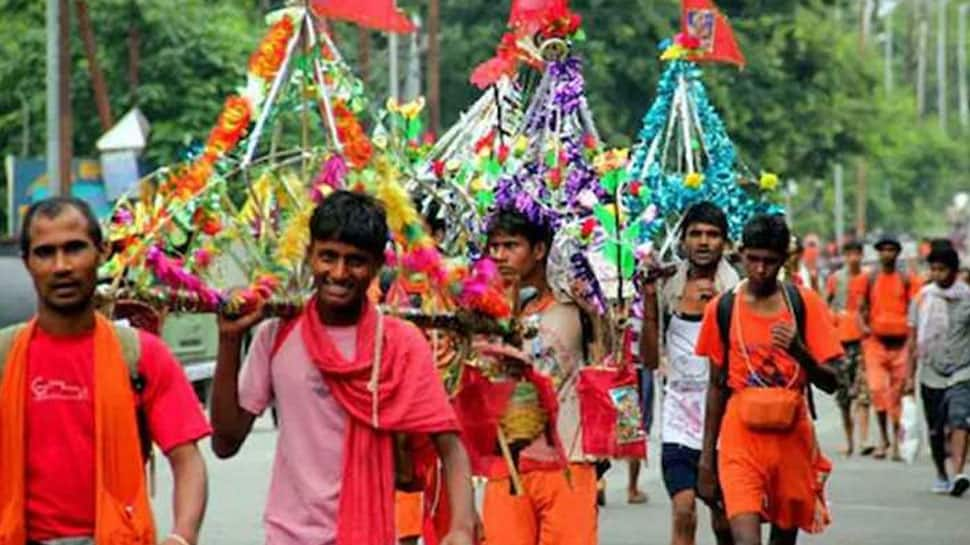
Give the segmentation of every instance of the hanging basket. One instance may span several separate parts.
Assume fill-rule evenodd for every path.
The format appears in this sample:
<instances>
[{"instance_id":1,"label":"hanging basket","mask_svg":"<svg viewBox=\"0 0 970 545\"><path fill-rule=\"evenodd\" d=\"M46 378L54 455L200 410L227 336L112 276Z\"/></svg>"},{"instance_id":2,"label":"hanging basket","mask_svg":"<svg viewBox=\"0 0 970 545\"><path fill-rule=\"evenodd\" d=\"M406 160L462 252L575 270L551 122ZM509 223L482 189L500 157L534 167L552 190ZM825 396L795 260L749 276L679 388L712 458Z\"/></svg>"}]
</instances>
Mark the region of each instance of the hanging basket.
<instances>
[{"instance_id":1,"label":"hanging basket","mask_svg":"<svg viewBox=\"0 0 970 545\"><path fill-rule=\"evenodd\" d=\"M528 381L518 381L507 404L500 421L500 426L507 440L511 443L530 443L542 435L550 417L542 406L537 389L534 384Z\"/></svg>"}]
</instances>

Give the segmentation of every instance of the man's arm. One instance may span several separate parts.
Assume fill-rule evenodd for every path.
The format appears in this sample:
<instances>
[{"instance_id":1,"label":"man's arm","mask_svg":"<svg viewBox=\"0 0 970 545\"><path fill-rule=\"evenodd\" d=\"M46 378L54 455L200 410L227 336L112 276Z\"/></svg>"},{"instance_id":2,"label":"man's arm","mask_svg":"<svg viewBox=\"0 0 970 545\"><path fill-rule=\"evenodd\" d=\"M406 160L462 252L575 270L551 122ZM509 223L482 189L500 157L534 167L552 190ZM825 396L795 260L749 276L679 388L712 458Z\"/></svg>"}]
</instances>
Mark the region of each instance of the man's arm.
<instances>
[{"instance_id":1,"label":"man's arm","mask_svg":"<svg viewBox=\"0 0 970 545\"><path fill-rule=\"evenodd\" d=\"M726 378L724 374L727 370L711 362L710 367L710 382L707 393L705 421L701 455L699 461L698 496L713 507L719 500L716 452L722 422L729 394L726 384Z\"/></svg>"},{"instance_id":2,"label":"man's arm","mask_svg":"<svg viewBox=\"0 0 970 545\"><path fill-rule=\"evenodd\" d=\"M468 455L456 433L433 434L432 439L437 452L443 463L448 496L452 515L449 532L442 542L442 545L472 545L476 518L471 480L471 469Z\"/></svg>"},{"instance_id":3,"label":"man's arm","mask_svg":"<svg viewBox=\"0 0 970 545\"><path fill-rule=\"evenodd\" d=\"M225 459L234 456L242 445L250 432L256 417L240 406L238 378L241 365L242 340L245 333L262 318L262 307L256 312L234 321L220 316L220 332L217 363L214 375L211 405L211 423L213 428L212 449L219 458Z\"/></svg>"},{"instance_id":4,"label":"man's arm","mask_svg":"<svg viewBox=\"0 0 970 545\"><path fill-rule=\"evenodd\" d=\"M904 393L910 394L914 392L916 383L915 378L917 370L918 361L918 353L917 349L918 335L916 327L910 327L907 345L907 380L904 389Z\"/></svg>"},{"instance_id":5,"label":"man's arm","mask_svg":"<svg viewBox=\"0 0 970 545\"><path fill-rule=\"evenodd\" d=\"M826 393L833 394L838 388L838 376L835 370L838 359L832 360L827 362L823 365L818 363L801 341L792 342L788 352L794 357L805 370L811 384L817 387Z\"/></svg>"},{"instance_id":6,"label":"man's arm","mask_svg":"<svg viewBox=\"0 0 970 545\"><path fill-rule=\"evenodd\" d=\"M640 345L640 356L646 369L653 370L659 368L660 356L660 349L659 304L656 282L644 282L643 287L644 298L643 317L643 322L639 341Z\"/></svg>"},{"instance_id":7,"label":"man's arm","mask_svg":"<svg viewBox=\"0 0 970 545\"><path fill-rule=\"evenodd\" d=\"M166 454L169 461L174 481L173 504L174 521L171 532L192 544L198 543L199 533L206 507L208 491L205 463L195 442L176 447ZM163 545L182 545L176 540L170 539L163 542Z\"/></svg>"}]
</instances>

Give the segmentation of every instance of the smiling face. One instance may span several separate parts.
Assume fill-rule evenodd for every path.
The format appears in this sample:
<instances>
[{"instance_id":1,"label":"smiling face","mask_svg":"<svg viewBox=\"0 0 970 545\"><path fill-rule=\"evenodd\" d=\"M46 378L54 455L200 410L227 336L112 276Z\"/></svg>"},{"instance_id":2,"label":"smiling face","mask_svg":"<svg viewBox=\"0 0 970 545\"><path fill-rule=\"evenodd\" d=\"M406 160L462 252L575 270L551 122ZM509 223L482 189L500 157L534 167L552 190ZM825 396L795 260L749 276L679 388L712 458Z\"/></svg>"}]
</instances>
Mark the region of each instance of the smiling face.
<instances>
[{"instance_id":1,"label":"smiling face","mask_svg":"<svg viewBox=\"0 0 970 545\"><path fill-rule=\"evenodd\" d=\"M380 263L376 256L353 245L333 240L314 240L309 249L309 260L317 291L319 305L329 315L345 316L349 314L355 314L361 309L366 297L367 290L380 269Z\"/></svg>"},{"instance_id":2,"label":"smiling face","mask_svg":"<svg viewBox=\"0 0 970 545\"><path fill-rule=\"evenodd\" d=\"M97 247L91 236L88 221L80 211L72 207L66 207L53 217L48 217L42 214L34 217L29 226L29 246L23 258L26 267L33 280L40 309L66 316L78 315L91 308L97 281L97 271L104 257L104 249Z\"/></svg>"},{"instance_id":3,"label":"smiling face","mask_svg":"<svg viewBox=\"0 0 970 545\"><path fill-rule=\"evenodd\" d=\"M725 242L724 234L719 227L709 224L699 222L691 224L684 230L683 243L690 263L696 267L703 268L708 268L719 262L723 253Z\"/></svg>"}]
</instances>

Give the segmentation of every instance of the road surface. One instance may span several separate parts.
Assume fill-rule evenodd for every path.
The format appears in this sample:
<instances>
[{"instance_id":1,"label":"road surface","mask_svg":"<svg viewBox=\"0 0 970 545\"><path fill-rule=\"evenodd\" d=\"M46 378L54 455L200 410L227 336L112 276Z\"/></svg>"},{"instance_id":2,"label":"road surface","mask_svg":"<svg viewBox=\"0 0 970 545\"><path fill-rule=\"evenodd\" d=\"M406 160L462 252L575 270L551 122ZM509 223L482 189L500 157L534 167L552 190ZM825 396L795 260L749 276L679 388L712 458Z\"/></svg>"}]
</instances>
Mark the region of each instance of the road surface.
<instances>
[{"instance_id":1,"label":"road surface","mask_svg":"<svg viewBox=\"0 0 970 545\"><path fill-rule=\"evenodd\" d=\"M833 526L822 536L803 536L798 542L808 545L970 545L970 496L961 500L931 495L929 489L933 475L926 452L913 466L862 458L840 459L834 453L841 444L837 415L832 402L819 399L823 415L818 422L822 447L834 457L836 468L831 481L830 496L835 520ZM262 543L261 515L268 487L276 437L268 418L263 417L237 457L228 461L214 460L207 443L203 445L210 472L210 503L200 543L204 545L256 545ZM632 506L625 504L626 463L618 462L609 475L608 505L600 512L601 545L667 545L670 538L669 503L660 478L658 460L655 455L641 477L641 483L650 496L648 505ZM159 466L156 504L159 530L163 535L170 529L170 474L163 459ZM707 515L702 511L698 545L714 545L706 527Z\"/></svg>"}]
</instances>

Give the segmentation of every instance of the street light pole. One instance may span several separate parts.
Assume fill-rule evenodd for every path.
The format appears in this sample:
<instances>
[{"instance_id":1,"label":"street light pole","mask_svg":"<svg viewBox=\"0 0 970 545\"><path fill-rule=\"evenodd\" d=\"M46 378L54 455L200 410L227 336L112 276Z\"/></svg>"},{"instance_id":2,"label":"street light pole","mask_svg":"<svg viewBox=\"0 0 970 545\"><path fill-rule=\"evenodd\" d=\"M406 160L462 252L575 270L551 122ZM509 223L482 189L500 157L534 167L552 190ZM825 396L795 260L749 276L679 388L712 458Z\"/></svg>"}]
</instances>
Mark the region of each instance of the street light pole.
<instances>
[{"instance_id":1,"label":"street light pole","mask_svg":"<svg viewBox=\"0 0 970 545\"><path fill-rule=\"evenodd\" d=\"M970 3L965 3L960 5L958 26L959 30L958 49L957 53L958 59L958 76L959 107L961 124L965 129L970 126L970 97L968 97L967 50L967 18L970 11Z\"/></svg>"},{"instance_id":2,"label":"street light pole","mask_svg":"<svg viewBox=\"0 0 970 545\"><path fill-rule=\"evenodd\" d=\"M70 60L68 53L69 41L69 8L67 0L47 0L46 10L47 52L46 66L47 169L50 195L69 195L71 188L71 166L72 144L71 109L69 92Z\"/></svg>"},{"instance_id":3,"label":"street light pole","mask_svg":"<svg viewBox=\"0 0 970 545\"><path fill-rule=\"evenodd\" d=\"M947 0L938 0L937 6L938 14L937 47L937 78L938 104L937 106L940 126L941 130L945 132L947 127L946 58L946 10Z\"/></svg>"}]
</instances>

